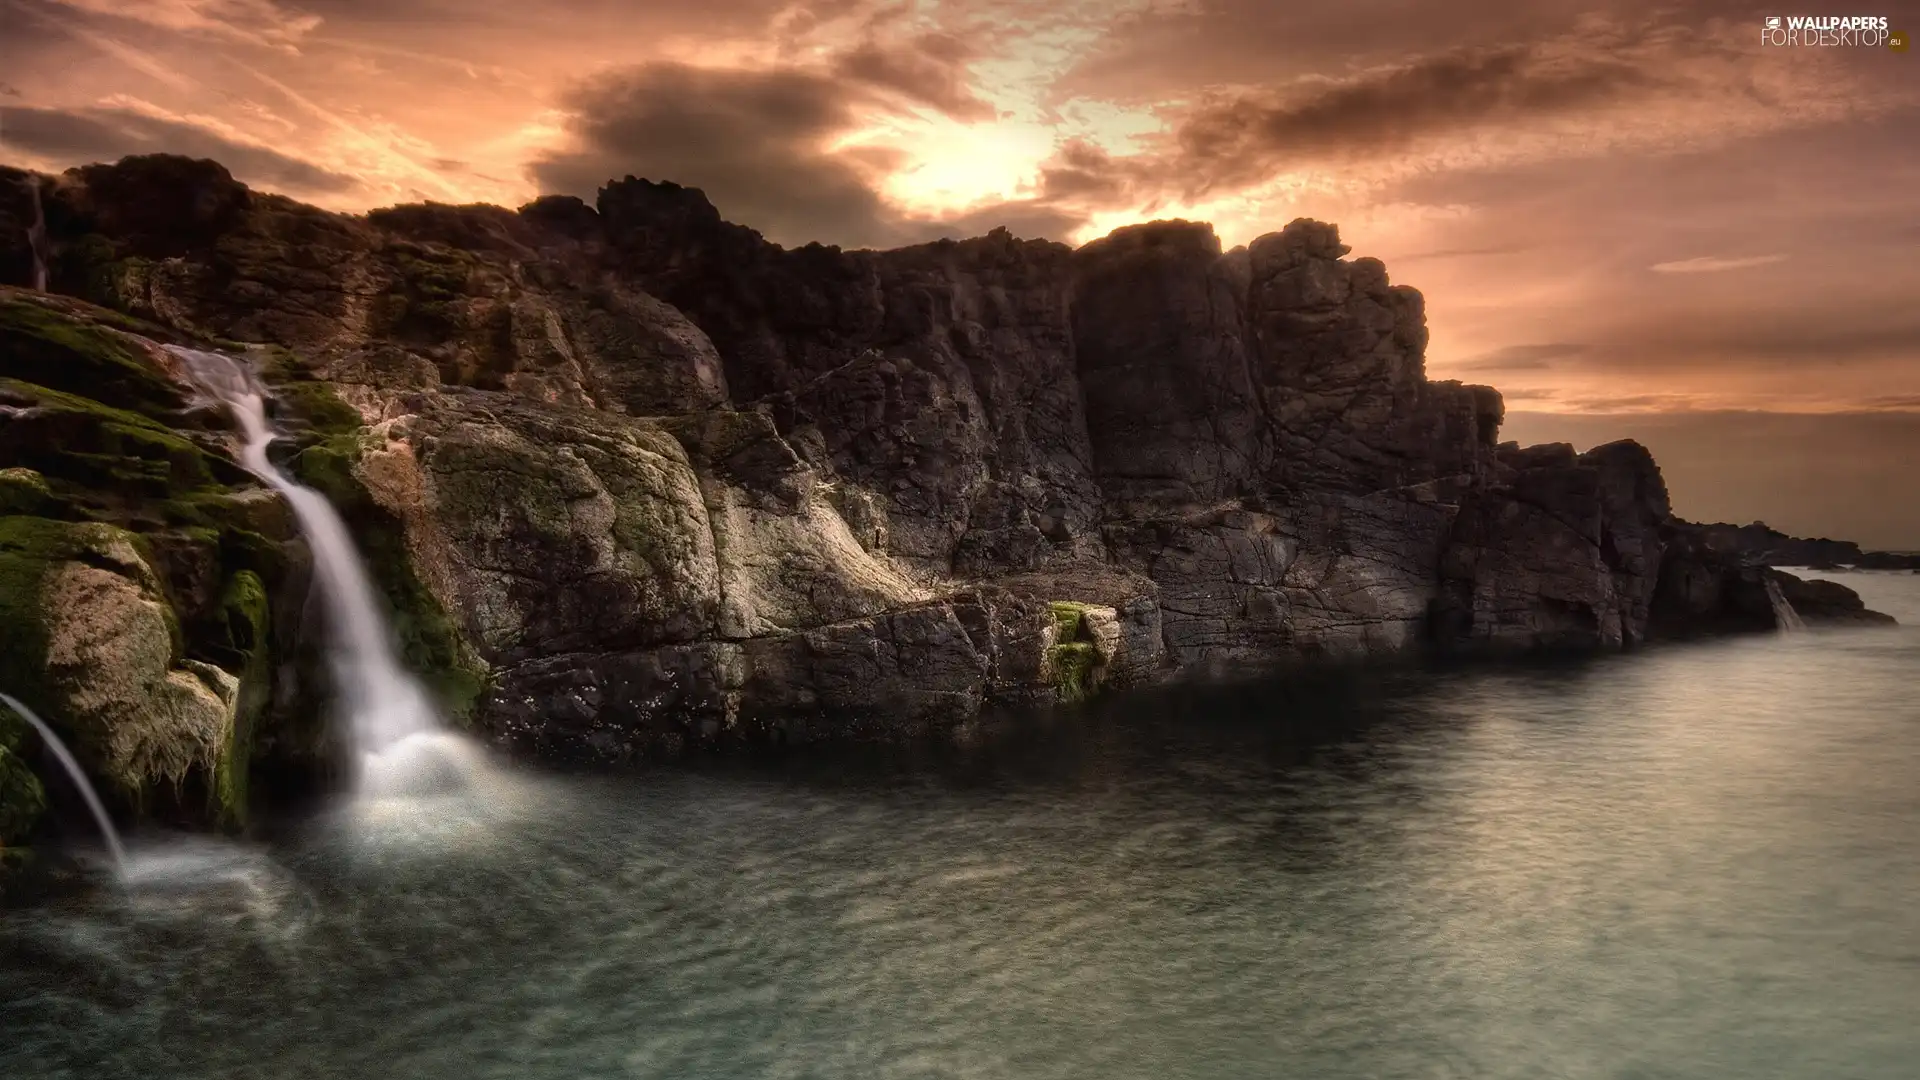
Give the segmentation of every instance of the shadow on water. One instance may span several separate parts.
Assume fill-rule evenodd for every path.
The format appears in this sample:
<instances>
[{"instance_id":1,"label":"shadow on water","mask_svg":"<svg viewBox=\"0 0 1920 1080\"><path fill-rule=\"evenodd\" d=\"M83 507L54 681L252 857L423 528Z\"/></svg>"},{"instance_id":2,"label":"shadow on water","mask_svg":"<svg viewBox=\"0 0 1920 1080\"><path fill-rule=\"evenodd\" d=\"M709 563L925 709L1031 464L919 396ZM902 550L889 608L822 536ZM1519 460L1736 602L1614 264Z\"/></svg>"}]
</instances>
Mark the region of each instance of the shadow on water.
<instances>
[{"instance_id":1,"label":"shadow on water","mask_svg":"<svg viewBox=\"0 0 1920 1080\"><path fill-rule=\"evenodd\" d=\"M1196 763L1226 761L1243 780L1252 781L1308 766L1351 771L1354 781L1382 763L1366 752L1370 744L1402 742L1412 732L1456 721L1437 714L1428 704L1451 687L1495 671L1541 694L1568 692L1607 670L1604 657L1544 654L1503 661L1497 668L1480 661L1442 659L1305 668L1243 679L1197 680L1109 693L1080 705L992 710L947 734L894 742L801 744L740 757L703 758L658 769L720 777L771 779L827 789L879 789L900 784L957 788L1071 788L1114 784L1138 776L1164 777L1169 762L1190 764L1195 782L1208 772Z\"/></svg>"}]
</instances>

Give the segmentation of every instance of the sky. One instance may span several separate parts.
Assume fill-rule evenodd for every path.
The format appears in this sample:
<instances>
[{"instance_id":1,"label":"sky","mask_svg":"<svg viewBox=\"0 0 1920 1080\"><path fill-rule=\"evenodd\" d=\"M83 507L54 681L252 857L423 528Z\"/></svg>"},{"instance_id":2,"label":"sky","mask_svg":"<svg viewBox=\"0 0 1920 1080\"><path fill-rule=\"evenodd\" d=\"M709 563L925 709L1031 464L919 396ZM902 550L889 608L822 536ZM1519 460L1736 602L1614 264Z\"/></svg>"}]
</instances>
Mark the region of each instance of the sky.
<instances>
[{"instance_id":1,"label":"sky","mask_svg":"<svg viewBox=\"0 0 1920 1080\"><path fill-rule=\"evenodd\" d=\"M1177 217L1211 221L1230 247L1305 215L1339 223L1346 242L1428 296L1430 375L1495 384L1507 395L1511 434L1586 443L1637 430L1666 464L1682 514L1767 519L1780 527L1920 549L1920 490L1902 466L1920 459L1920 51L1860 46L1763 46L1766 15L1886 16L1893 30L1920 30L1920 0L1772 9L1749 3L1612 0L532 0L0 0L0 161L45 169L162 150L217 158L248 184L347 212L412 201L521 203L544 192L592 196L607 179L630 174L702 187L723 214L781 243L884 247L995 228L1081 244L1128 222ZM1864 457L1889 489L1845 498L1764 482L1770 471L1859 472ZM1714 455L1732 432L1749 453Z\"/></svg>"}]
</instances>

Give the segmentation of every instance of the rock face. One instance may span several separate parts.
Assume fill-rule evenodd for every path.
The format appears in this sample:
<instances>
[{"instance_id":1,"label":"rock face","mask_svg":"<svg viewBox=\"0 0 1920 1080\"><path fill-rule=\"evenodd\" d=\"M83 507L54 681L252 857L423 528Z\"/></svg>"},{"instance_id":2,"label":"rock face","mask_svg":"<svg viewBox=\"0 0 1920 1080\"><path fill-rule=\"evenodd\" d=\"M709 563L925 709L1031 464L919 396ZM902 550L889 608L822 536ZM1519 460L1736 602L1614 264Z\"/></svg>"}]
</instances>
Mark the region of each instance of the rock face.
<instances>
[{"instance_id":1,"label":"rock face","mask_svg":"<svg viewBox=\"0 0 1920 1080\"><path fill-rule=\"evenodd\" d=\"M282 421L300 426L289 464L342 507L392 604L408 656L474 726L532 754L623 759L733 742L927 730L961 723L988 703L1057 700L1188 673L1427 648L1461 651L1620 648L1660 634L1751 624L1743 560L1674 519L1657 466L1639 445L1521 447L1497 442L1504 408L1495 390L1426 378L1423 298L1371 258L1350 259L1333 226L1303 219L1228 252L1204 223L1134 225L1080 248L993 234L885 252L779 248L719 216L698 191L626 177L603 188L596 205L550 196L520 209L411 205L349 218L247 190L214 163L152 156L37 178L0 170L0 278L25 285L26 181L40 185L54 290L101 307L7 291L0 521L110 521L155 551L143 560L185 627L180 649L139 631L140 683L116 699L157 701L184 746L209 746L252 677L269 685L259 746L312 754L313 732L299 728L302 556L281 515L231 465L220 419L196 413L137 334L251 351L278 390ZM156 588L129 565L94 562L58 581L92 614L151 603ZM208 645L239 569L269 598L254 646ZM108 342L114 378L60 389L73 334ZM47 697L76 731L120 707ZM131 408L159 426L130 441L101 410ZM120 760L112 734L94 741L100 768ZM116 478L140 484L130 501L102 494ZM181 501L219 509L190 523Z\"/></svg>"}]
</instances>

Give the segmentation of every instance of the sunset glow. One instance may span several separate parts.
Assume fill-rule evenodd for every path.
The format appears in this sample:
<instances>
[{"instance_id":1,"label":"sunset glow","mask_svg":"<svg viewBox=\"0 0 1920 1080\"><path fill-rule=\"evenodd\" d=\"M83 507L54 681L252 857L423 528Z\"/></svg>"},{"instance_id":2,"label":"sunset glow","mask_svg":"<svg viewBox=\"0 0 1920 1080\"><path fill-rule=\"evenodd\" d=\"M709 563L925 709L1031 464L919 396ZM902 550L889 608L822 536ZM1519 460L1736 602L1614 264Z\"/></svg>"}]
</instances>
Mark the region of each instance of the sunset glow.
<instances>
[{"instance_id":1,"label":"sunset glow","mask_svg":"<svg viewBox=\"0 0 1920 1080\"><path fill-rule=\"evenodd\" d=\"M564 0L538 7L501 0L0 0L13 32L0 42L0 158L46 170L157 149L218 158L249 184L348 212L407 201L519 203L550 190L592 197L599 182L629 173L702 187L723 213L784 244L896 245L994 228L1081 244L1125 224L1169 216L1211 220L1228 248L1303 215L1339 222L1346 241L1428 295L1433 374L1498 383L1515 406L1562 412L1728 408L1806 411L1920 408L1920 317L1912 306L1920 225L1920 84L1910 54L1761 49L1748 16L1672 10L1621 0L1600 11L1556 3L1476 8L1387 2L1316 9L1253 3L1042 4L1028 0L820 4L735 0L688 6Z\"/></svg>"}]
</instances>

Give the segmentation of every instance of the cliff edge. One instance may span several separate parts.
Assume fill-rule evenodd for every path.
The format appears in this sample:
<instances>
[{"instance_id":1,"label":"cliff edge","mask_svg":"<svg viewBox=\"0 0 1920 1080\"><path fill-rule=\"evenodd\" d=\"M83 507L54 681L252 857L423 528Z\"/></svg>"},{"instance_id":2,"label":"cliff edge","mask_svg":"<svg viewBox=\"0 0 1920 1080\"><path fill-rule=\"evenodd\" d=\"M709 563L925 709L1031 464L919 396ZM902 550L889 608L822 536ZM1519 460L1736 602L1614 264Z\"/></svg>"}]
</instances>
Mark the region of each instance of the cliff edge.
<instances>
[{"instance_id":1,"label":"cliff edge","mask_svg":"<svg viewBox=\"0 0 1920 1080\"><path fill-rule=\"evenodd\" d=\"M1717 551L1674 515L1657 465L1639 444L1522 447L1498 441L1504 406L1496 390L1426 377L1424 300L1373 258L1351 259L1334 226L1306 219L1227 251L1207 224L1170 220L1125 228L1077 249L1006 233L886 251L778 247L720 216L698 190L627 177L607 184L595 204L549 196L522 207L409 205L348 217L246 189L216 163L151 155L47 177L0 169L0 284L28 286L36 272L25 230L41 204L51 293L0 291L0 436L23 494L4 520L93 521L136 537L152 579L122 565L120 593L197 608L154 679L211 665L239 680L253 654L196 644L237 572L250 573L277 611L258 614L298 653L299 543L230 509L191 524L176 503L261 503L231 463L223 419L170 392L149 338L249 350L279 388L281 416L305 431L287 450L293 469L348 510L420 665L475 728L528 753L624 760L731 741L923 730L962 723L989 703L1076 699L1109 687L1300 660L1436 651L1617 650L1658 635L1762 625L1770 572ZM48 411L82 398L115 408L106 382L60 385L77 333L118 349L113 378L139 379L149 423L195 429L192 461L213 461L191 491L160 484L131 504L88 468L138 449L106 438L85 462L48 450ZM262 673L264 700L287 703L299 664ZM58 717L73 706L55 679L22 692ZM44 669L42 636L16 648L8 669ZM58 432L104 431L98 418L64 421Z\"/></svg>"}]
</instances>

